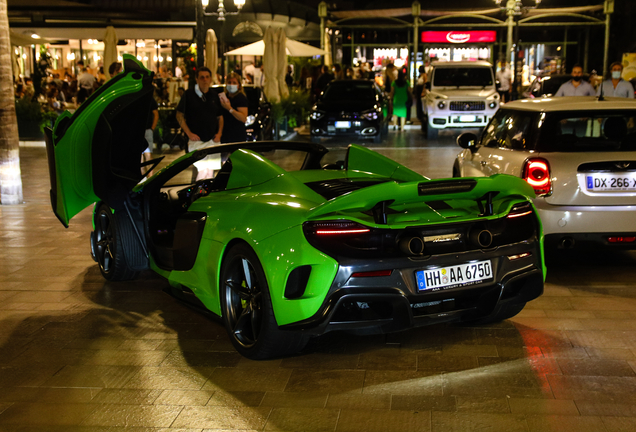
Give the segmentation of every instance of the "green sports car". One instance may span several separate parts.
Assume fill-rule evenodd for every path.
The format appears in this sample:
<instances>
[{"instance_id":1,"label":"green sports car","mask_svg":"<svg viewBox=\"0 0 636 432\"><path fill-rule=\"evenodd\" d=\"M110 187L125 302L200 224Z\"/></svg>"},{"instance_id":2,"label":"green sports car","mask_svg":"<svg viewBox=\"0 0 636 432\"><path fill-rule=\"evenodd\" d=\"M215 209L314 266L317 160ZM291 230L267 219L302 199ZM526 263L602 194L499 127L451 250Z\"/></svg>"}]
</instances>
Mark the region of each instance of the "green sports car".
<instances>
[{"instance_id":1,"label":"green sports car","mask_svg":"<svg viewBox=\"0 0 636 432\"><path fill-rule=\"evenodd\" d=\"M93 256L106 280L134 279L142 271L150 268L168 280L171 294L221 317L236 349L247 358L264 359L299 352L310 337L331 331L388 332L447 321L484 322L507 319L520 312L526 303L542 294L545 274L542 227L531 200L535 192L524 180L510 176L430 180L381 155L356 144L333 152L316 143L266 142L228 144L187 153L147 179L143 172L156 166L158 160L144 167L139 158L145 146L144 127L152 95L152 74L129 55L124 60L125 71L102 86L75 114L63 114L47 137L53 211L66 227L73 216L94 202L94 228L90 240ZM213 174L196 180L201 162L216 165Z\"/></svg>"}]
</instances>

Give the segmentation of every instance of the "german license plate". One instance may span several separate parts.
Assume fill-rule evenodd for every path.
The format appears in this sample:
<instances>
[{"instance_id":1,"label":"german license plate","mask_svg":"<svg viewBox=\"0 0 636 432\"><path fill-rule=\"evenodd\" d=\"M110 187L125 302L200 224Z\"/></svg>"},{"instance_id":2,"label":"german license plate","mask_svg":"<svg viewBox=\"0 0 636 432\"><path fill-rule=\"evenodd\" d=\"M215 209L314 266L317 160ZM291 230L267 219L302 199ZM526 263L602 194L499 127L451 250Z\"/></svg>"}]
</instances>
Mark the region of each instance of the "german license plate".
<instances>
[{"instance_id":1,"label":"german license plate","mask_svg":"<svg viewBox=\"0 0 636 432\"><path fill-rule=\"evenodd\" d=\"M459 117L459 121L463 123L467 123L476 122L477 120L476 116L474 115L462 115L460 116Z\"/></svg>"},{"instance_id":2,"label":"german license plate","mask_svg":"<svg viewBox=\"0 0 636 432\"><path fill-rule=\"evenodd\" d=\"M472 285L480 283L485 280L493 279L492 261L488 260L428 270L421 270L416 272L416 280L419 291L436 291Z\"/></svg>"},{"instance_id":3,"label":"german license plate","mask_svg":"<svg viewBox=\"0 0 636 432\"><path fill-rule=\"evenodd\" d=\"M351 127L351 122L349 121L336 121L335 123L335 127L338 129L347 129Z\"/></svg>"},{"instance_id":4,"label":"german license plate","mask_svg":"<svg viewBox=\"0 0 636 432\"><path fill-rule=\"evenodd\" d=\"M630 173L597 173L586 175L586 182L587 190L596 192L615 191L636 191L636 173L628 172Z\"/></svg>"}]
</instances>

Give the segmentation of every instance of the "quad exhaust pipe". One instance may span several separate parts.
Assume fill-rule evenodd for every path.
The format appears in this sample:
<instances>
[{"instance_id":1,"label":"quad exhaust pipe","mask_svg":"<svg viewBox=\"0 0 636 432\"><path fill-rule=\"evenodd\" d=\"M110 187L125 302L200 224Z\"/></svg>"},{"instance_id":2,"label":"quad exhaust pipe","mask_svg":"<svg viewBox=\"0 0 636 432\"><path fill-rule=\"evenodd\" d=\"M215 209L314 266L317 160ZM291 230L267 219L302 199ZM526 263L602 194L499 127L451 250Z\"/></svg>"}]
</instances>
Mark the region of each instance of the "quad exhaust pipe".
<instances>
[{"instance_id":1,"label":"quad exhaust pipe","mask_svg":"<svg viewBox=\"0 0 636 432\"><path fill-rule=\"evenodd\" d=\"M400 239L398 243L398 246L401 252L407 255L422 255L424 252L424 242L422 238L417 236L411 237L406 236Z\"/></svg>"},{"instance_id":2,"label":"quad exhaust pipe","mask_svg":"<svg viewBox=\"0 0 636 432\"><path fill-rule=\"evenodd\" d=\"M493 241L493 236L491 232L487 230L481 230L477 229L472 231L469 235L469 240L474 244L478 245L482 248L487 248L491 246Z\"/></svg>"}]
</instances>

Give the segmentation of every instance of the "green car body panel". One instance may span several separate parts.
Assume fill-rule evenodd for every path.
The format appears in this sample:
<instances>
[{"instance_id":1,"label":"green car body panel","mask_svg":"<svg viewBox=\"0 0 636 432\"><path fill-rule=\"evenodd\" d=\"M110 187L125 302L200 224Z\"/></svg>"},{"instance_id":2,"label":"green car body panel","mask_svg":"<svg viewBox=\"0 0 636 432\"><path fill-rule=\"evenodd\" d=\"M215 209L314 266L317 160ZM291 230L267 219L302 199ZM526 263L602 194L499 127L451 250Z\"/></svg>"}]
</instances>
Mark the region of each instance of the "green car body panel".
<instances>
[{"instance_id":1,"label":"green car body panel","mask_svg":"<svg viewBox=\"0 0 636 432\"><path fill-rule=\"evenodd\" d=\"M221 277L225 256L238 244L248 245L262 266L276 324L288 328L299 323L308 323L326 313L327 296L337 291L336 280L342 269L340 258L313 245L304 230L307 224L322 222L360 224L372 230L406 232L414 227L431 228L501 220L521 204L533 206L534 189L522 179L506 175L496 175L486 178L431 180L386 157L359 145L350 145L342 169L304 169L287 171L256 150L257 144L230 146L230 169L225 186L196 198L182 207L191 215L206 215L198 219L200 230L196 251L189 267L170 266L164 258L154 255L150 225L153 214L143 206L152 201L147 196L159 193L170 178L194 160L205 156L205 151L193 152L180 157L143 182L139 165L144 129L138 126L151 91L152 74L131 56L125 56L125 72L109 82L72 116L66 112L46 139L51 179L51 203L55 214L65 226L78 213L92 203L101 202L111 208L114 216L129 217L137 233L129 241L142 243L148 267L165 278L175 290L186 286L208 311L220 316L224 315ZM365 186L327 198L308 185L333 181L347 183L366 182ZM301 295L288 299L285 291L292 274L301 268L310 268ZM543 231L538 217L536 236L539 246L536 266L545 281L546 269L543 254ZM385 220L378 220L374 209L383 204ZM426 266L426 261L407 266L409 273ZM492 211L484 213L482 202L487 195ZM134 217L130 209L131 202L139 204ZM460 190L454 186L470 182L470 187ZM445 206L434 206L431 202L444 202Z\"/></svg>"}]
</instances>

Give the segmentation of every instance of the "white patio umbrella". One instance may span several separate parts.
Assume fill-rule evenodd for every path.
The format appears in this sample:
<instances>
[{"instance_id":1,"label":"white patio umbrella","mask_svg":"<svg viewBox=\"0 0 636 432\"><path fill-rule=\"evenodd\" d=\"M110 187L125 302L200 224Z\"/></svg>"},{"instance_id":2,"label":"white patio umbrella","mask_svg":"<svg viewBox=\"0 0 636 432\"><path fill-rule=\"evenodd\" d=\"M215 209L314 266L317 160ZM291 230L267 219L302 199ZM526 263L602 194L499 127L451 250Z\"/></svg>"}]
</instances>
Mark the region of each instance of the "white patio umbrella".
<instances>
[{"instance_id":1,"label":"white patio umbrella","mask_svg":"<svg viewBox=\"0 0 636 432\"><path fill-rule=\"evenodd\" d=\"M113 26L108 26L103 40L104 42L104 71L107 77L107 78L111 78L108 70L111 64L118 61L117 48L117 38L115 30Z\"/></svg>"},{"instance_id":2,"label":"white patio umbrella","mask_svg":"<svg viewBox=\"0 0 636 432\"><path fill-rule=\"evenodd\" d=\"M268 100L273 101L280 100L280 93L277 76L278 52L278 47L277 36L274 30L270 27L268 27L264 36L264 42L265 42L263 58L263 70L265 77L264 89L263 89Z\"/></svg>"},{"instance_id":3,"label":"white patio umbrella","mask_svg":"<svg viewBox=\"0 0 636 432\"><path fill-rule=\"evenodd\" d=\"M307 44L286 38L285 47L286 45L286 54L295 57L309 57L326 54L325 51ZM242 47L225 53L224 56L233 55L246 55L263 56L265 44L263 40L261 40Z\"/></svg>"},{"instance_id":4,"label":"white patio umbrella","mask_svg":"<svg viewBox=\"0 0 636 432\"><path fill-rule=\"evenodd\" d=\"M218 84L217 75L218 61L218 57L217 38L214 29L208 29L206 34L205 49L205 64L211 71L213 84Z\"/></svg>"},{"instance_id":5,"label":"white patio umbrella","mask_svg":"<svg viewBox=\"0 0 636 432\"><path fill-rule=\"evenodd\" d=\"M278 82L279 90L281 99L286 99L289 95L289 90L285 81L285 79L287 68L286 41L287 41L286 34L283 28L277 30L276 34L277 44L277 70L276 75Z\"/></svg>"}]
</instances>

